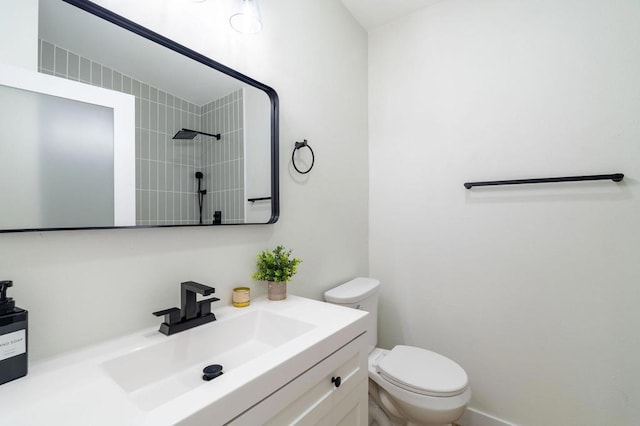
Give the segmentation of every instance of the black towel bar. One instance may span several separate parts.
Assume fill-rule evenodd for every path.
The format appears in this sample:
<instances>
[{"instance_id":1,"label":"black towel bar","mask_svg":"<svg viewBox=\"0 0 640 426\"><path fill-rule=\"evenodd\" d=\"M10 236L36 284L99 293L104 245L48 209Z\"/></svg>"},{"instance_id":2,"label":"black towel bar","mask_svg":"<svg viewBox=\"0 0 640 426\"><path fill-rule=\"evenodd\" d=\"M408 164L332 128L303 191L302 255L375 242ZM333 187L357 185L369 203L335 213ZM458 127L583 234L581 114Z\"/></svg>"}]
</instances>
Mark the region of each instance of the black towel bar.
<instances>
[{"instance_id":1,"label":"black towel bar","mask_svg":"<svg viewBox=\"0 0 640 426\"><path fill-rule=\"evenodd\" d=\"M602 180L611 180L615 182L619 182L623 180L625 174L619 173L615 173L613 174L592 175L560 177L523 179L494 181L470 182L463 183L466 189L470 189L475 186L488 186L507 185L526 184L543 183L568 182Z\"/></svg>"},{"instance_id":2,"label":"black towel bar","mask_svg":"<svg viewBox=\"0 0 640 426\"><path fill-rule=\"evenodd\" d=\"M257 198L251 198L247 199L248 202L252 202L253 203L257 201L270 200L271 200L271 197L261 197Z\"/></svg>"}]
</instances>

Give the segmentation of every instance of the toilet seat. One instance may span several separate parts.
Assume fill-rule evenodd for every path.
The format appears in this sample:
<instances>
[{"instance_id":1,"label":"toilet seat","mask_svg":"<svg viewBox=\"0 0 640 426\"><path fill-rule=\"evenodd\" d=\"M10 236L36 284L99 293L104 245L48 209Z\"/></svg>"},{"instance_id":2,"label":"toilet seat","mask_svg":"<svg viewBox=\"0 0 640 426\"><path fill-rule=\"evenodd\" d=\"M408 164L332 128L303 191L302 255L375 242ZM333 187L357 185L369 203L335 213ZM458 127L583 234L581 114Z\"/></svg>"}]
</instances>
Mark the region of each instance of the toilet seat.
<instances>
[{"instance_id":1,"label":"toilet seat","mask_svg":"<svg viewBox=\"0 0 640 426\"><path fill-rule=\"evenodd\" d=\"M455 396L464 392L468 386L468 378L464 370L455 362L439 354L420 348L402 345L396 346L378 361L376 369L381 377L399 387L408 391L423 395L439 397Z\"/></svg>"}]
</instances>

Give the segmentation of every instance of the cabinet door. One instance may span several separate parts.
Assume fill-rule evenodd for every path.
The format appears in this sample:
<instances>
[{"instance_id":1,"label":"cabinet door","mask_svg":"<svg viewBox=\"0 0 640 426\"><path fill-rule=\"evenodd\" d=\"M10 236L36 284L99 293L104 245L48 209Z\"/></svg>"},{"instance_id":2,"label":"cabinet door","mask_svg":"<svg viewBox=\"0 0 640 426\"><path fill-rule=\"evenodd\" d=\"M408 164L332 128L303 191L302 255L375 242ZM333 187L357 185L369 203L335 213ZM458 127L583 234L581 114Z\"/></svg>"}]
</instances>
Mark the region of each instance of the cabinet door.
<instances>
[{"instance_id":1,"label":"cabinet door","mask_svg":"<svg viewBox=\"0 0 640 426\"><path fill-rule=\"evenodd\" d=\"M359 425L363 426L368 424L368 377L366 377L358 383L352 391L342 396L340 400L335 405L332 415L332 425L343 426L348 426Z\"/></svg>"},{"instance_id":2,"label":"cabinet door","mask_svg":"<svg viewBox=\"0 0 640 426\"><path fill-rule=\"evenodd\" d=\"M365 333L349 343L267 398L231 422L234 426L250 425L254 426L260 424L276 426L289 425L335 425L342 424L351 426L367 424L367 387L368 383L367 360L367 345ZM338 388L332 378L340 377L340 384Z\"/></svg>"},{"instance_id":3,"label":"cabinet door","mask_svg":"<svg viewBox=\"0 0 640 426\"><path fill-rule=\"evenodd\" d=\"M318 426L352 426L356 425L361 426L368 424L368 378L360 381L352 391L343 395L334 394L334 406L330 413L315 424Z\"/></svg>"}]
</instances>

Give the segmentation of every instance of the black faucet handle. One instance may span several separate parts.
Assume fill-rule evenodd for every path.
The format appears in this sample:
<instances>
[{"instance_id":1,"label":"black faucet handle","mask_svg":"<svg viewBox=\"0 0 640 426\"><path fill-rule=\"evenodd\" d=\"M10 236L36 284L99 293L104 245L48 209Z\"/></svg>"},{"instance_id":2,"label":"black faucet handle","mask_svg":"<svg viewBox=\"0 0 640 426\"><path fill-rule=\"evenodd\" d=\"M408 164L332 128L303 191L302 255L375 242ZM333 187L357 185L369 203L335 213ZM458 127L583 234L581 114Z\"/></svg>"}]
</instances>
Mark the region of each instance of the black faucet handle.
<instances>
[{"instance_id":1,"label":"black faucet handle","mask_svg":"<svg viewBox=\"0 0 640 426\"><path fill-rule=\"evenodd\" d=\"M215 288L202 284L192 281L188 281L186 282L182 282L181 285L182 288L188 290L207 296L211 294L215 293Z\"/></svg>"},{"instance_id":2,"label":"black faucet handle","mask_svg":"<svg viewBox=\"0 0 640 426\"><path fill-rule=\"evenodd\" d=\"M211 314L211 303L217 301L221 300L220 299L216 297L212 297L214 298L205 299L197 302L199 315L202 316Z\"/></svg>"},{"instance_id":3,"label":"black faucet handle","mask_svg":"<svg viewBox=\"0 0 640 426\"><path fill-rule=\"evenodd\" d=\"M175 324L181 321L181 312L179 308L173 307L174 308L169 308L161 311L153 312L153 315L158 316L164 316L164 322L169 325Z\"/></svg>"}]
</instances>

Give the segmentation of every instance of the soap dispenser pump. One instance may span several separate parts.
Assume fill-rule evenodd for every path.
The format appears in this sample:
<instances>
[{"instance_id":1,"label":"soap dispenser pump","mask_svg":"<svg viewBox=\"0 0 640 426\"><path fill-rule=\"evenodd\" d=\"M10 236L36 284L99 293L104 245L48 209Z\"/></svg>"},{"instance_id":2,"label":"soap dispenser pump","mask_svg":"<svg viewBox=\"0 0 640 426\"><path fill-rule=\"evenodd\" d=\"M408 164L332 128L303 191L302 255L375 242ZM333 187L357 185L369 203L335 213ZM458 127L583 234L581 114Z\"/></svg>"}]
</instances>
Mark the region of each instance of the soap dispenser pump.
<instances>
[{"instance_id":1,"label":"soap dispenser pump","mask_svg":"<svg viewBox=\"0 0 640 426\"><path fill-rule=\"evenodd\" d=\"M27 346L28 313L26 310L16 307L13 299L7 296L7 289L13 286L13 281L0 281L0 384L25 376L28 369Z\"/></svg>"}]
</instances>

